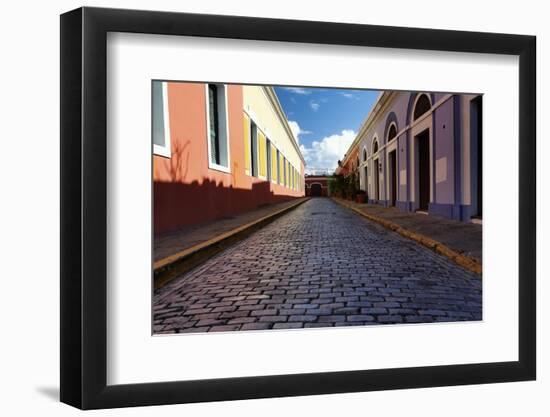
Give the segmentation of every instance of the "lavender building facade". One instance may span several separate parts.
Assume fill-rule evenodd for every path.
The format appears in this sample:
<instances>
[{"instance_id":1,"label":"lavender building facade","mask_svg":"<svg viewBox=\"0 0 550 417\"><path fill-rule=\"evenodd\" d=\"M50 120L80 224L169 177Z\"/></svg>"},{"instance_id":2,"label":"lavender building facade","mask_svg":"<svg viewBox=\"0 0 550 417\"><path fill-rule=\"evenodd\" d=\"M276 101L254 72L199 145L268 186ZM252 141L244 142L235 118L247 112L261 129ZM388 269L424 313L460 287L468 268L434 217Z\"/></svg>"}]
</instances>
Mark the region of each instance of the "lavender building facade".
<instances>
[{"instance_id":1,"label":"lavender building facade","mask_svg":"<svg viewBox=\"0 0 550 417\"><path fill-rule=\"evenodd\" d=\"M395 206L400 210L413 212L418 211L442 216L461 221L479 221L482 217L482 96L473 94L418 93L386 91L381 93L346 155L358 155L360 188L366 191L369 203Z\"/></svg>"}]
</instances>

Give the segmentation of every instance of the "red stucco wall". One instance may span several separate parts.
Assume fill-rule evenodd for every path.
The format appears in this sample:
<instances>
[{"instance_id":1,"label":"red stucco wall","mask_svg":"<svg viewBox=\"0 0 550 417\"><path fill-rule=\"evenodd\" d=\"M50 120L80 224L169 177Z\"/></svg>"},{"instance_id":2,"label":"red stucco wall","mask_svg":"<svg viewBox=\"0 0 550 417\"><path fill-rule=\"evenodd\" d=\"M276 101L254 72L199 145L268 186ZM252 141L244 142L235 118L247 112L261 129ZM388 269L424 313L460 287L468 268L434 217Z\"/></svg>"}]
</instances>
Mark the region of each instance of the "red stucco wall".
<instances>
[{"instance_id":1,"label":"red stucco wall","mask_svg":"<svg viewBox=\"0 0 550 417\"><path fill-rule=\"evenodd\" d=\"M286 200L304 195L303 191L293 190L246 175L244 171L244 139L242 86L229 84L227 89L231 174L210 169L208 165L208 149L206 128L205 85L200 83L175 83L168 83L168 99L171 141L171 158L153 155L154 204L154 230L157 235L191 225L238 214L268 204Z\"/></svg>"}]
</instances>

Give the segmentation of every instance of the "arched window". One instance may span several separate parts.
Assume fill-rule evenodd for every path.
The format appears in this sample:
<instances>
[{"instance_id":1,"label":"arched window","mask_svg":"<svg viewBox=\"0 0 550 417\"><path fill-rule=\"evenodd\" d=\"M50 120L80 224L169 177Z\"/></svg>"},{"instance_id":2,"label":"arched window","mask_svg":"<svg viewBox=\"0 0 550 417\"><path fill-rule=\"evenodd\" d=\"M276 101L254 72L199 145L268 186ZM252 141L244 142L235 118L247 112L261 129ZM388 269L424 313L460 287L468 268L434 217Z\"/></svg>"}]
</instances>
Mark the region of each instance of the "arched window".
<instances>
[{"instance_id":1,"label":"arched window","mask_svg":"<svg viewBox=\"0 0 550 417\"><path fill-rule=\"evenodd\" d=\"M430 100L426 94L422 94L418 99L415 106L414 111L414 120L418 119L421 116L430 110L431 106Z\"/></svg>"},{"instance_id":2,"label":"arched window","mask_svg":"<svg viewBox=\"0 0 550 417\"><path fill-rule=\"evenodd\" d=\"M378 151L378 142L376 139L373 144L373 154L377 153Z\"/></svg>"},{"instance_id":3,"label":"arched window","mask_svg":"<svg viewBox=\"0 0 550 417\"><path fill-rule=\"evenodd\" d=\"M359 167L360 162L359 157L357 157L356 162L356 168Z\"/></svg>"},{"instance_id":4,"label":"arched window","mask_svg":"<svg viewBox=\"0 0 550 417\"><path fill-rule=\"evenodd\" d=\"M363 151L363 161L367 161L367 152L366 147Z\"/></svg>"},{"instance_id":5,"label":"arched window","mask_svg":"<svg viewBox=\"0 0 550 417\"><path fill-rule=\"evenodd\" d=\"M397 134L397 131L396 126L393 122L392 125L390 127L388 134L388 138L387 140L388 142L396 138Z\"/></svg>"}]
</instances>

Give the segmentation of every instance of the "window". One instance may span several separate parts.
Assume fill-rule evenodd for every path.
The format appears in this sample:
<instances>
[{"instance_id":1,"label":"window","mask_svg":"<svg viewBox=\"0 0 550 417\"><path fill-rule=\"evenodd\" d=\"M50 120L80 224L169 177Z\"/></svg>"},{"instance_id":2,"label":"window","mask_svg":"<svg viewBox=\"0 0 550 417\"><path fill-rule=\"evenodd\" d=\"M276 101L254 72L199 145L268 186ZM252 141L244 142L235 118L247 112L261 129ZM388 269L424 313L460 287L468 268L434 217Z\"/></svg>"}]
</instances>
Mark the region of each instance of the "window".
<instances>
[{"instance_id":1,"label":"window","mask_svg":"<svg viewBox=\"0 0 550 417\"><path fill-rule=\"evenodd\" d=\"M249 116L245 113L243 113L243 119L244 145L245 159L244 157L245 163L245 170L246 174L251 175L251 154L250 145L251 141L250 134L251 124Z\"/></svg>"},{"instance_id":2,"label":"window","mask_svg":"<svg viewBox=\"0 0 550 417\"><path fill-rule=\"evenodd\" d=\"M414 113L414 120L416 120L417 119L430 110L431 106L430 100L426 94L422 94L418 99L415 106Z\"/></svg>"},{"instance_id":3,"label":"window","mask_svg":"<svg viewBox=\"0 0 550 417\"><path fill-rule=\"evenodd\" d=\"M277 183L280 184L281 184L281 158L279 150L278 149L276 153L277 171Z\"/></svg>"},{"instance_id":4,"label":"window","mask_svg":"<svg viewBox=\"0 0 550 417\"><path fill-rule=\"evenodd\" d=\"M209 157L209 164L210 168L229 172L229 152L227 126L226 97L225 85L207 84L207 122Z\"/></svg>"},{"instance_id":5,"label":"window","mask_svg":"<svg viewBox=\"0 0 550 417\"><path fill-rule=\"evenodd\" d=\"M266 156L266 138L263 132L259 130L257 130L258 151L258 155L259 169L258 169L260 177L265 179L267 175Z\"/></svg>"},{"instance_id":6,"label":"window","mask_svg":"<svg viewBox=\"0 0 550 417\"><path fill-rule=\"evenodd\" d=\"M271 143L268 138L267 140L266 138L266 146L267 166L267 180L270 181L271 179L272 173L271 154Z\"/></svg>"},{"instance_id":7,"label":"window","mask_svg":"<svg viewBox=\"0 0 550 417\"><path fill-rule=\"evenodd\" d=\"M288 161L288 187L291 188L292 188L292 167Z\"/></svg>"},{"instance_id":8,"label":"window","mask_svg":"<svg viewBox=\"0 0 550 417\"><path fill-rule=\"evenodd\" d=\"M288 185L287 178L287 163L286 158L283 157L283 167L284 185L286 186Z\"/></svg>"},{"instance_id":9,"label":"window","mask_svg":"<svg viewBox=\"0 0 550 417\"><path fill-rule=\"evenodd\" d=\"M388 134L388 138L387 140L388 142L396 138L397 134L396 124L392 123L389 130Z\"/></svg>"},{"instance_id":10,"label":"window","mask_svg":"<svg viewBox=\"0 0 550 417\"><path fill-rule=\"evenodd\" d=\"M258 163L257 144L257 140L258 132L256 124L251 120L251 148L250 146L251 152L251 175L257 178L258 174Z\"/></svg>"},{"instance_id":11,"label":"window","mask_svg":"<svg viewBox=\"0 0 550 417\"><path fill-rule=\"evenodd\" d=\"M373 144L373 154L376 154L378 151L378 142L376 139Z\"/></svg>"},{"instance_id":12,"label":"window","mask_svg":"<svg viewBox=\"0 0 550 417\"><path fill-rule=\"evenodd\" d=\"M289 188L293 189L294 183L294 177L293 166L289 164Z\"/></svg>"},{"instance_id":13,"label":"window","mask_svg":"<svg viewBox=\"0 0 550 417\"><path fill-rule=\"evenodd\" d=\"M270 172L272 181L277 183L278 179L278 165L277 154L277 150L274 145L270 142L271 152L271 170Z\"/></svg>"},{"instance_id":14,"label":"window","mask_svg":"<svg viewBox=\"0 0 550 417\"><path fill-rule=\"evenodd\" d=\"M289 188L293 189L294 174L293 170L293 166L289 164Z\"/></svg>"},{"instance_id":15,"label":"window","mask_svg":"<svg viewBox=\"0 0 550 417\"><path fill-rule=\"evenodd\" d=\"M152 81L152 124L153 146L153 153L160 156L169 157L171 156L171 147L169 121L168 102L167 83L159 81Z\"/></svg>"},{"instance_id":16,"label":"window","mask_svg":"<svg viewBox=\"0 0 550 417\"><path fill-rule=\"evenodd\" d=\"M367 152L365 148L363 151L363 161L365 161L366 163L367 159Z\"/></svg>"}]
</instances>

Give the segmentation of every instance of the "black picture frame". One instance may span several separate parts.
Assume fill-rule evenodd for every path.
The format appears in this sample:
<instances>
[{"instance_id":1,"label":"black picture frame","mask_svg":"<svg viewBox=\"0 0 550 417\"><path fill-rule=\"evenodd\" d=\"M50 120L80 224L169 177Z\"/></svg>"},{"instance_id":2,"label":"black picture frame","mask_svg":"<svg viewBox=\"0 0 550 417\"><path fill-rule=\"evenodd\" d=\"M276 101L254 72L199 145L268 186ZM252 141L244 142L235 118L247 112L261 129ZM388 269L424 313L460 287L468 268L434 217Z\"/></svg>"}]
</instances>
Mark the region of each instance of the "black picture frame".
<instances>
[{"instance_id":1,"label":"black picture frame","mask_svg":"<svg viewBox=\"0 0 550 417\"><path fill-rule=\"evenodd\" d=\"M61 401L79 408L87 409L291 396L533 380L536 376L536 144L536 38L532 36L273 19L84 7L61 15L61 310ZM519 361L404 368L248 377L108 386L106 382L107 368L107 300L106 269L107 222L106 49L107 32L123 32L343 45L515 55L519 57L519 278Z\"/></svg>"}]
</instances>

